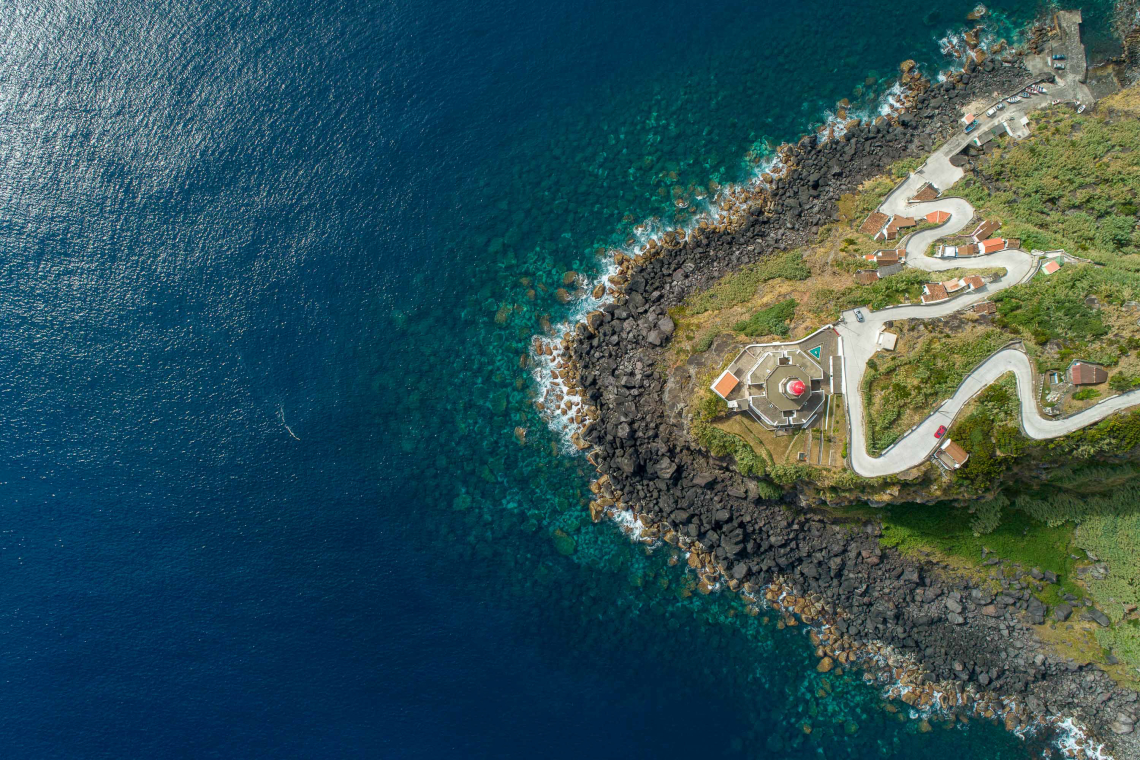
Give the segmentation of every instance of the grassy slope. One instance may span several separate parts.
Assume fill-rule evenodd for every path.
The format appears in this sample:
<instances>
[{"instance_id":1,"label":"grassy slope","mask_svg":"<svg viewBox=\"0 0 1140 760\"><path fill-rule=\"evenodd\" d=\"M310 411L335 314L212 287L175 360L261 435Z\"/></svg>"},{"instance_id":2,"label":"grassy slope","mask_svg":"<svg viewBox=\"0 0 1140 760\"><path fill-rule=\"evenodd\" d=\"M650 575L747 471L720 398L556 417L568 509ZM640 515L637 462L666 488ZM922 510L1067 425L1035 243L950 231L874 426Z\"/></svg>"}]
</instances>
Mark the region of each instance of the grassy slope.
<instances>
[{"instance_id":1,"label":"grassy slope","mask_svg":"<svg viewBox=\"0 0 1140 760\"><path fill-rule=\"evenodd\" d=\"M983 577L992 571L982 565L982 546L1010 561L1059 573L1061 585L1043 587L1038 596L1051 605L1065 592L1090 598L1115 621L1109 630L1087 623L1048 624L1047 638L1064 649L1097 659L1109 649L1132 669L1116 674L1134 679L1140 667L1140 622L1130 610L1140 597L1140 469L1132 456L1140 444L1140 414L1121 415L1070 436L1040 445L1023 439L1017 429L1010 388L997 388L970 405L950 433L972 450L971 462L956 474L952 491L977 493L1006 482L1005 492L960 508L949 504L892 506L884 516L884 543L908 552L930 554ZM1094 114L1076 115L1060 108L1037 116L1031 140L1000 149L957 189L988 217L1003 221L1002 235L1022 238L1024 248L1064 249L1102 265L1069 264L1051 278L1040 277L998 295L999 317L991 329L996 339L1023 338L1041 368L1060 367L1079 357L1107 363L1119 377L1116 391L1135 384L1140 375L1140 312L1126 302L1140 299L1140 231L1136 226L1140 186L1140 90L1134 88L1103 102ZM879 246L856 233L856 226L894 184L886 177L867 183L859 194L840 200L840 221L822 231L819 242L757 272L737 273L718 284L716 300L698 296L676 314L679 326L678 357L707 346L710 337L787 298L798 300L789 333L796 338L830 319L840 308L869 303L876 307L914 298L923 278L919 273L903 274L868 288L851 285L851 272L863 266L861 256ZM1083 550L1109 564L1105 580L1079 580L1075 569L1090 562ZM786 482L798 473L782 472L772 481ZM1084 302L1090 295L1099 299L1097 309Z\"/></svg>"}]
</instances>

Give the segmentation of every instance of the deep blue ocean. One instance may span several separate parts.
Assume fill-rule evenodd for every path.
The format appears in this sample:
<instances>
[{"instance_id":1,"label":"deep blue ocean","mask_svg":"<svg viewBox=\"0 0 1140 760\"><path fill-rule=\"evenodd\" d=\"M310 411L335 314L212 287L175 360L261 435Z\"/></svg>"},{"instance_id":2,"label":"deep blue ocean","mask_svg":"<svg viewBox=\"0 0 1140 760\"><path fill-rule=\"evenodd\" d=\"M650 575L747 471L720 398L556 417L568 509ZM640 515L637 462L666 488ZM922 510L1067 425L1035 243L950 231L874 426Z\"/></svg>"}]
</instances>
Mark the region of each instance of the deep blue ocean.
<instances>
[{"instance_id":1,"label":"deep blue ocean","mask_svg":"<svg viewBox=\"0 0 1140 760\"><path fill-rule=\"evenodd\" d=\"M808 636L723 594L704 598L664 548L651 553L587 516L588 465L563 452L532 406L536 388L524 365L530 338L568 313L555 294L565 271L596 271L598 247L625 241L635 223L674 215L676 202L746 176L775 143L798 136L843 97L871 108L907 57L939 71L939 38L961 30L974 1L931 3L860 0L653 2L246 0L224 3L105 0L41 0L7 4L0 22L0 758L542 758L690 756L709 758L1022 758L1040 749L983 722L917 721L888 708L857 671L818 675ZM991 2L991 34L1007 36L1042 10L1034 1ZM1104 34L1104 7L1085 10L1090 32Z\"/></svg>"}]
</instances>

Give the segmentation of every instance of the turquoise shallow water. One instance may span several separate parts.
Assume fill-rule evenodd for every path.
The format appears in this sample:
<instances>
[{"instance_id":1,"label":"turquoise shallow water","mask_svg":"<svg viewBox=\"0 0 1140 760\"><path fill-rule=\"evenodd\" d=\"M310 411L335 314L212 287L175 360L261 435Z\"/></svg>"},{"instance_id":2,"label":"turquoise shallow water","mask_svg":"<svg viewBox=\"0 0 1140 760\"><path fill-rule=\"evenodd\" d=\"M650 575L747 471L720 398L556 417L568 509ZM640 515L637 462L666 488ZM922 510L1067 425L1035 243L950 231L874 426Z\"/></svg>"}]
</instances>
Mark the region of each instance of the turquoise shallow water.
<instances>
[{"instance_id":1,"label":"turquoise shallow water","mask_svg":"<svg viewBox=\"0 0 1140 760\"><path fill-rule=\"evenodd\" d=\"M906 57L938 71L938 39L957 30L973 3L769 2L566 4L493 0L449 5L401 0L245 0L215 4L45 1L12 5L0 43L0 476L6 503L0 526L0 756L41 758L210 757L838 757L1019 758L1041 749L985 723L922 725L888 709L856 673L819 675L803 628L781 628L725 593L704 597L664 548L651 554L587 514L589 468L582 457L565 455L532 404L537 390L524 363L532 337L573 309L556 295L566 270L595 271L598 247L624 241L638 222L686 216L712 184L746 177L769 146L797 136L844 96L870 108ZM1040 12L1034 2L993 3L996 36Z\"/></svg>"}]
</instances>

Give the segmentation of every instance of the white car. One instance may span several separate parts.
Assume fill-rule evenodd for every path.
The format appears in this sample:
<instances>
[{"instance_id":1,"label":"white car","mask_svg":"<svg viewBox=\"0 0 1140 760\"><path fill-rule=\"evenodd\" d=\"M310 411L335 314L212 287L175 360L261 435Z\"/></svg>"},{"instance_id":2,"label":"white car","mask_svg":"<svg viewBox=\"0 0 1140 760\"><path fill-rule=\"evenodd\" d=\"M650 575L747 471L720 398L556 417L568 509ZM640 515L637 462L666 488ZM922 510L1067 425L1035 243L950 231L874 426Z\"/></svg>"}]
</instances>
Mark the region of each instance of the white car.
<instances>
[{"instance_id":1,"label":"white car","mask_svg":"<svg viewBox=\"0 0 1140 760\"><path fill-rule=\"evenodd\" d=\"M996 109L997 108L1000 112L1000 110L1004 110L1006 109L1006 105L1004 101L997 103Z\"/></svg>"},{"instance_id":2,"label":"white car","mask_svg":"<svg viewBox=\"0 0 1140 760\"><path fill-rule=\"evenodd\" d=\"M991 117L992 117L996 114L997 110L998 110L996 106L986 111L986 116Z\"/></svg>"}]
</instances>

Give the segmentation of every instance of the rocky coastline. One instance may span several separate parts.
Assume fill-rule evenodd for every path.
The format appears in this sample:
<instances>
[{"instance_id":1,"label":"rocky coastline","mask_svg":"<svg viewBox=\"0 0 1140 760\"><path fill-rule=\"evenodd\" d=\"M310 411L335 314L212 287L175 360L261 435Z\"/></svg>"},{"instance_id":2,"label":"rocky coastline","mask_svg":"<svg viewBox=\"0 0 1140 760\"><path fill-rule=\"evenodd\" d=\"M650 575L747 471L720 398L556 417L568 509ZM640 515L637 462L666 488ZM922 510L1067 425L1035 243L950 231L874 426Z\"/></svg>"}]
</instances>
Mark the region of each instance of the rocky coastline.
<instances>
[{"instance_id":1,"label":"rocky coastline","mask_svg":"<svg viewBox=\"0 0 1140 760\"><path fill-rule=\"evenodd\" d=\"M1140 700L1134 691L1119 688L1103 670L1050 654L1031 627L1044 621L1047 609L1018 581L1003 580L998 592L880 547L877 523L838 523L787 495L783 501L765 500L756 484L693 445L664 398L668 379L659 369L674 326L666 311L743 265L808 242L832 217L837 200L900 159L925 155L958 124L960 105L992 91L1009 92L1034 79L1013 50L999 58L971 49L964 69L936 84L904 65L902 109L868 124L854 119L781 148L777 165L783 169L759 187L735 193L719 221L665 234L635 255L616 254L617 271L605 286L612 298L562 338L542 345L567 393L559 401L581 427L574 440L598 471L591 510L595 519L630 510L645 527L644 537L664 541L688 552L688 565L701 574L702 591L722 586L766 602L821 628L816 635L821 668L849 662L876 663L894 673L896 695L908 704L1001 719L1013 731L1075 718L1096 735L1081 750L1090 756L1097 743L1117 758L1140 757L1140 740L1131 727L1140 716ZM1043 32L1035 30L1026 46L1036 46Z\"/></svg>"}]
</instances>

